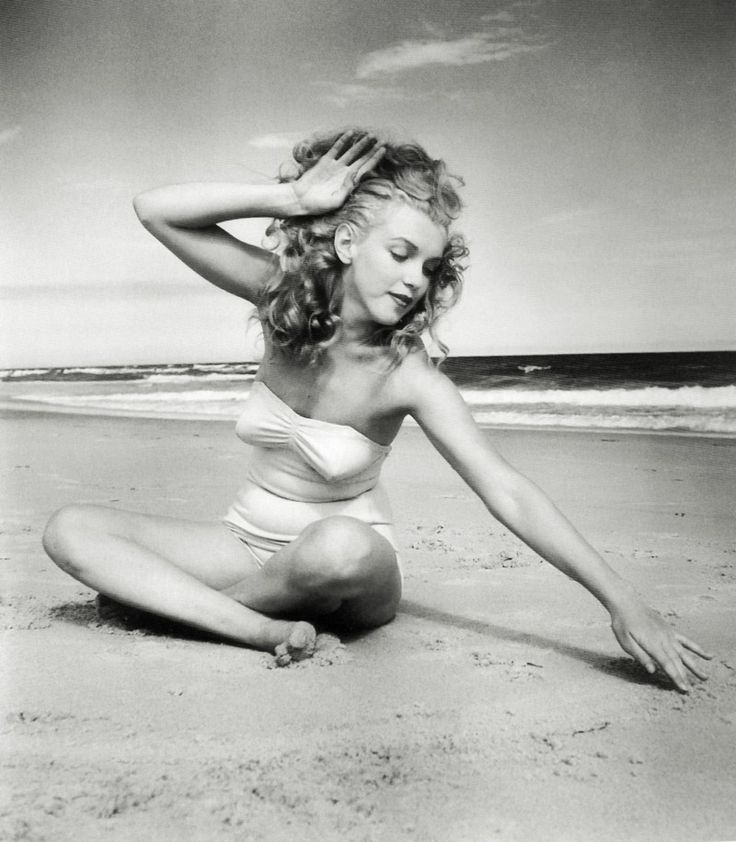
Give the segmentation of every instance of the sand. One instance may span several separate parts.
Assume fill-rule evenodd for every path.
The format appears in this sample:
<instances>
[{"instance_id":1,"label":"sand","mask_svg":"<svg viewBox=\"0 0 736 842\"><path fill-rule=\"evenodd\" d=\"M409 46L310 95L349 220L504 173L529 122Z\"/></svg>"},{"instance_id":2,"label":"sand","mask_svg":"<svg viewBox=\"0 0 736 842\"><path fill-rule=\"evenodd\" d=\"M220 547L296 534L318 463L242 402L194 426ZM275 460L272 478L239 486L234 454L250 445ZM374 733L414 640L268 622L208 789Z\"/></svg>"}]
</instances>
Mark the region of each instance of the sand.
<instances>
[{"instance_id":1,"label":"sand","mask_svg":"<svg viewBox=\"0 0 736 842\"><path fill-rule=\"evenodd\" d=\"M385 469L405 550L405 598L398 618L387 627L349 640L324 639L315 659L277 670L268 655L195 636L98 621L91 592L56 569L39 546L43 523L54 508L72 501L96 502L177 516L218 518L236 489L248 454L229 424L4 412L0 418L3 465L0 633L2 641L2 785L0 838L19 840L412 840L450 842L497 840L720 840L736 838L736 702L734 501L736 488L736 439L570 432L501 431L490 433L504 454L542 486L610 561L666 616L716 654L708 680L684 697L646 674L618 650L603 610L585 591L545 564L496 523L415 428L402 431Z\"/></svg>"}]
</instances>

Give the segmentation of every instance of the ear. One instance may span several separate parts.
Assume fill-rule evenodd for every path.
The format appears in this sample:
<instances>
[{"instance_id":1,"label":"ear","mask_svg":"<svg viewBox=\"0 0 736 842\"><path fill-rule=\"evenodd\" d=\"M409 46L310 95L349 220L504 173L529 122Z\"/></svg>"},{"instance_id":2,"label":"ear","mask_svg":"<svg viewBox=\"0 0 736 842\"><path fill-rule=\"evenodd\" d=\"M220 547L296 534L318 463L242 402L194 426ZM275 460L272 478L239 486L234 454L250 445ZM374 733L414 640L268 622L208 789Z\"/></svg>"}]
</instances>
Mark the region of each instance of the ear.
<instances>
[{"instance_id":1,"label":"ear","mask_svg":"<svg viewBox=\"0 0 736 842\"><path fill-rule=\"evenodd\" d=\"M351 227L345 223L340 223L336 229L334 237L334 243L335 251L340 261L345 265L351 264L353 259L353 249L355 242L355 234Z\"/></svg>"}]
</instances>

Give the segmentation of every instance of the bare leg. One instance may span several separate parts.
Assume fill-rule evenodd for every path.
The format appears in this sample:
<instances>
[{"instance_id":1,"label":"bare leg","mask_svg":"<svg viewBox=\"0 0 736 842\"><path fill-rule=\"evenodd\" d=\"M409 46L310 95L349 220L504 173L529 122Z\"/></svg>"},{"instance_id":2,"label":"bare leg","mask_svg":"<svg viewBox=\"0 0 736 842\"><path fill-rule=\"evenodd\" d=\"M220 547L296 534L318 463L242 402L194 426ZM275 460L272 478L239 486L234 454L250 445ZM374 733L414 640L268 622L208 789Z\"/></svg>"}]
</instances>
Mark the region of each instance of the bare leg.
<instances>
[{"instance_id":1,"label":"bare leg","mask_svg":"<svg viewBox=\"0 0 736 842\"><path fill-rule=\"evenodd\" d=\"M298 611L305 616L321 616L334 623L353 628L372 628L388 622L395 614L401 595L401 579L394 550L387 540L366 524L351 517L333 516L316 522L305 529L297 539L271 557L262 568L244 577L223 591L244 605L269 614L290 614Z\"/></svg>"},{"instance_id":2,"label":"bare leg","mask_svg":"<svg viewBox=\"0 0 736 842\"><path fill-rule=\"evenodd\" d=\"M54 562L79 581L126 604L157 614L262 650L273 651L285 640L293 645L295 658L313 648L315 632L309 624L275 620L245 606L215 587L225 585L252 569L244 554L230 538L208 524L198 525L172 519L157 519L95 506L71 506L57 512L50 521L44 535L44 547ZM167 544L183 558L181 567L170 561L161 551ZM208 570L211 585L197 577L197 564ZM148 546L135 538L156 533ZM211 564L212 555L218 563ZM152 550L151 543L160 545Z\"/></svg>"}]
</instances>

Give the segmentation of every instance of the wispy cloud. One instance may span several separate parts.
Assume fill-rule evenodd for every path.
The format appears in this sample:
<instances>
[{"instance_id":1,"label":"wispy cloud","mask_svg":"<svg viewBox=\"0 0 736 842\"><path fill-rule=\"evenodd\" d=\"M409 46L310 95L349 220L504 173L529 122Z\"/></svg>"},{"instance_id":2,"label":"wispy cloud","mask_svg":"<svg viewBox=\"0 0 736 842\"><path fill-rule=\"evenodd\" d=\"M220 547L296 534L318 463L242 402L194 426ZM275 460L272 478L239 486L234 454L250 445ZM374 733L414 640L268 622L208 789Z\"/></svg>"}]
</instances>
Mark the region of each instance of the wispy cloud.
<instances>
[{"instance_id":1,"label":"wispy cloud","mask_svg":"<svg viewBox=\"0 0 736 842\"><path fill-rule=\"evenodd\" d=\"M290 150L302 137L306 136L307 132L286 132L284 133L274 133L266 134L254 137L248 140L248 145L255 148L271 150L286 149Z\"/></svg>"},{"instance_id":2,"label":"wispy cloud","mask_svg":"<svg viewBox=\"0 0 736 842\"><path fill-rule=\"evenodd\" d=\"M459 66L506 60L520 54L540 51L549 47L549 42L526 39L519 27L496 27L493 31L476 33L452 40L442 39L407 40L395 45L366 54L359 63L356 73L358 78L363 79L396 72L411 70L430 65Z\"/></svg>"},{"instance_id":3,"label":"wispy cloud","mask_svg":"<svg viewBox=\"0 0 736 842\"><path fill-rule=\"evenodd\" d=\"M463 35L451 35L440 27L425 21L422 26L422 35L367 53L359 62L356 73L357 78L365 79L386 74L407 71L431 65L452 66L461 66L503 61L524 53L531 53L546 49L551 43L535 11L536 0L508 4L478 17L474 31Z\"/></svg>"},{"instance_id":4,"label":"wispy cloud","mask_svg":"<svg viewBox=\"0 0 736 842\"><path fill-rule=\"evenodd\" d=\"M433 65L440 66L462 66L504 61L520 54L536 52L548 48L552 42L534 10L539 0L519 0L475 18L476 31L464 35L452 34L447 25L441 25L426 19L419 21L414 37L365 54L358 61L354 80L342 82L328 81L314 81L312 85L322 90L320 99L340 109L351 105L443 96L452 99L453 93L423 92L395 85L377 84L381 77Z\"/></svg>"},{"instance_id":5,"label":"wispy cloud","mask_svg":"<svg viewBox=\"0 0 736 842\"><path fill-rule=\"evenodd\" d=\"M4 145L11 142L21 134L21 125L17 124L0 131L0 146Z\"/></svg>"},{"instance_id":6,"label":"wispy cloud","mask_svg":"<svg viewBox=\"0 0 736 842\"><path fill-rule=\"evenodd\" d=\"M482 15L481 19L486 22L490 22L513 23L515 19L513 14L510 10L506 9L495 12Z\"/></svg>"},{"instance_id":7,"label":"wispy cloud","mask_svg":"<svg viewBox=\"0 0 736 842\"><path fill-rule=\"evenodd\" d=\"M421 23L421 28L426 36L434 38L445 38L447 29L443 26L425 19Z\"/></svg>"},{"instance_id":8,"label":"wispy cloud","mask_svg":"<svg viewBox=\"0 0 736 842\"><path fill-rule=\"evenodd\" d=\"M322 99L330 104L340 107L344 107L350 104L361 104L376 101L399 101L406 98L407 94L402 88L355 83L343 83L327 81L315 81L314 86L322 90Z\"/></svg>"}]
</instances>

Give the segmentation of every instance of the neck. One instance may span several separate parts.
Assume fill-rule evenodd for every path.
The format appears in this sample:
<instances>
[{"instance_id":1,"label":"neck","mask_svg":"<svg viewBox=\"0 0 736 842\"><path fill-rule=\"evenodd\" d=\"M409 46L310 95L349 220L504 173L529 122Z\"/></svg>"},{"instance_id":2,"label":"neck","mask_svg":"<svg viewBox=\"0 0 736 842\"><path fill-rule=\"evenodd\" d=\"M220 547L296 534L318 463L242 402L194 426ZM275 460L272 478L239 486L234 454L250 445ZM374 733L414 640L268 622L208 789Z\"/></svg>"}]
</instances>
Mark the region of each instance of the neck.
<instances>
[{"instance_id":1,"label":"neck","mask_svg":"<svg viewBox=\"0 0 736 842\"><path fill-rule=\"evenodd\" d=\"M341 330L341 340L347 344L365 346L374 344L373 340L379 327L377 323L367 317L357 305L346 298L343 303L340 315L342 321Z\"/></svg>"}]
</instances>

